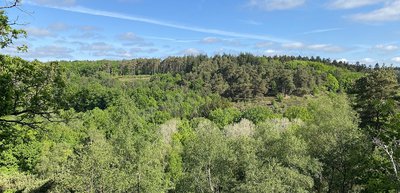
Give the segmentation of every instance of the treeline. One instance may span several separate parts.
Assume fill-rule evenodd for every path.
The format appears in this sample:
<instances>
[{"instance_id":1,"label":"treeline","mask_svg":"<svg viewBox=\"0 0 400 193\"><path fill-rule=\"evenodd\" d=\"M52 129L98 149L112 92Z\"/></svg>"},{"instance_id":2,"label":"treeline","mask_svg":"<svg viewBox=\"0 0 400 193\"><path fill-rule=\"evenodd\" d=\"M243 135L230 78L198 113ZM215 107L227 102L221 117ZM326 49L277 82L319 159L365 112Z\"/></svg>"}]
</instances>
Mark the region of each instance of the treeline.
<instances>
[{"instance_id":1,"label":"treeline","mask_svg":"<svg viewBox=\"0 0 400 193\"><path fill-rule=\"evenodd\" d=\"M86 62L64 62L61 64L83 76L91 76L97 72L100 71L116 76L164 74L166 73L179 74L182 78L181 85L186 86L193 90L199 90L205 93L215 93L227 98L237 101L266 96L276 96L277 94L301 96L327 90L332 92L345 91L354 83L354 80L362 76L362 73L349 70L343 67L351 67L345 63L321 59L283 56L275 57L256 56L249 54L242 54L237 56L227 55L217 55L213 57L208 57L203 55L197 56L175 57L170 57L163 60L155 59L137 59L129 61L108 61Z\"/></svg>"},{"instance_id":2,"label":"treeline","mask_svg":"<svg viewBox=\"0 0 400 193\"><path fill-rule=\"evenodd\" d=\"M152 58L154 59L143 58L128 60L115 61L109 60L87 61L61 61L62 65L73 66L73 70L78 70L84 75L90 75L97 71L104 71L114 75L141 75L145 74L150 75L161 73L190 73L194 67L205 61L223 60L235 63L240 65L249 64L257 65L263 62L277 62L284 63L292 61L299 61L316 62L324 64L349 69L347 70L358 72L366 72L372 68L360 63L351 64L347 62L317 57L287 56L286 55L280 56L256 56L249 53L243 53L236 56L227 54L217 55L211 57L204 55L177 57L169 57L162 59Z\"/></svg>"}]
</instances>

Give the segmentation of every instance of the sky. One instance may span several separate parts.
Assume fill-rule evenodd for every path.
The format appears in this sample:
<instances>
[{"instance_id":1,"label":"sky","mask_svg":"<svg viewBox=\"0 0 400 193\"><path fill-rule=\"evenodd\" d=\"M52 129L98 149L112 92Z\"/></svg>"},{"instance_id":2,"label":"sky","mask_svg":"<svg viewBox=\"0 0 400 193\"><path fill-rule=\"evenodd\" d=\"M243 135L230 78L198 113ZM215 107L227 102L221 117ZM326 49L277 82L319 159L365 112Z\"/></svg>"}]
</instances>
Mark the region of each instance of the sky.
<instances>
[{"instance_id":1,"label":"sky","mask_svg":"<svg viewBox=\"0 0 400 193\"><path fill-rule=\"evenodd\" d=\"M23 0L19 8L6 10L11 20L18 18L18 27L27 30L28 38L19 41L15 44L26 44L29 48L27 53L17 53L13 47L0 50L3 53L14 55L30 60L37 59L42 61L57 60L86 60L146 58L206 54L211 56L217 54L237 54L245 52L259 55L274 56L272 55L317 56L354 63L358 61L367 64L383 63L400 66L400 0L237 0ZM3 4L11 0L0 0Z\"/></svg>"}]
</instances>

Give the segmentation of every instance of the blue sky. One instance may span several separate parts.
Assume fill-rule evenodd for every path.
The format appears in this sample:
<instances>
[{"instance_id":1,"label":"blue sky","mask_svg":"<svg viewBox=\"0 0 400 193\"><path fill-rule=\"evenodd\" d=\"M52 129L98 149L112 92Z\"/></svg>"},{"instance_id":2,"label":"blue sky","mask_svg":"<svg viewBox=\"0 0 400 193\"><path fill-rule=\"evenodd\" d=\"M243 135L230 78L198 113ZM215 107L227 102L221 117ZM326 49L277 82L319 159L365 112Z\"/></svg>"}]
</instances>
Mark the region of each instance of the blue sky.
<instances>
[{"instance_id":1,"label":"blue sky","mask_svg":"<svg viewBox=\"0 0 400 193\"><path fill-rule=\"evenodd\" d=\"M24 0L20 7L24 12L16 9L8 10L10 18L20 17L18 21L27 25L20 26L28 31L28 38L19 42L29 45L29 53L17 53L11 47L1 51L10 54L17 55L30 60L37 59L45 61L52 60L86 60L109 59L127 59L143 57L157 57L162 58L172 55L220 54L225 53L234 54L248 52L259 55L291 55L316 56L352 62L358 61L368 64L382 63L400 65L400 0L235 0L113 0Z\"/></svg>"}]
</instances>

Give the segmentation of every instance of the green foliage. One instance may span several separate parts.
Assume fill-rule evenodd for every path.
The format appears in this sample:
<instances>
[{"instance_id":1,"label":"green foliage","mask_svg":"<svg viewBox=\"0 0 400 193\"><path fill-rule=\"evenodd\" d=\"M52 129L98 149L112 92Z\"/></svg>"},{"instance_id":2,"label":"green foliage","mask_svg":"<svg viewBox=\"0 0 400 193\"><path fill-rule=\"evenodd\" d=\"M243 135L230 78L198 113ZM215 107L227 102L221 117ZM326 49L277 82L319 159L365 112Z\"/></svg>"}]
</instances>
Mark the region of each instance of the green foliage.
<instances>
[{"instance_id":1,"label":"green foliage","mask_svg":"<svg viewBox=\"0 0 400 193\"><path fill-rule=\"evenodd\" d=\"M229 191L231 183L234 178L232 175L231 158L230 160L231 153L221 131L208 121L201 121L196 129L196 137L190 141L185 146L183 155L184 169L185 172L183 178L177 186L177 192L194 192L198 191L209 192L214 192Z\"/></svg>"},{"instance_id":2,"label":"green foliage","mask_svg":"<svg viewBox=\"0 0 400 193\"><path fill-rule=\"evenodd\" d=\"M306 122L312 119L312 115L311 114L306 107L298 106L291 106L286 109L283 115L285 117L292 121L295 119L300 119Z\"/></svg>"},{"instance_id":3,"label":"green foliage","mask_svg":"<svg viewBox=\"0 0 400 193\"><path fill-rule=\"evenodd\" d=\"M0 100L0 123L3 124L16 123L28 125L30 124L26 119L36 116L49 117L50 114L58 109L58 103L62 101L64 88L65 84L62 75L62 71L58 66L58 64L53 62L45 64L37 61L29 62L17 57L13 57L2 55L0 55ZM12 118L6 116L13 116Z\"/></svg>"},{"instance_id":4,"label":"green foliage","mask_svg":"<svg viewBox=\"0 0 400 193\"><path fill-rule=\"evenodd\" d=\"M356 102L355 107L360 114L361 122L360 126L363 128L370 129L370 133L374 136L381 130L383 126L388 120L394 114L397 109L397 103L393 100L397 100L396 96L398 91L397 90L399 86L397 82L397 79L394 71L390 69L379 69L372 72L365 77L357 80L356 84L352 92L356 95Z\"/></svg>"},{"instance_id":5,"label":"green foliage","mask_svg":"<svg viewBox=\"0 0 400 193\"><path fill-rule=\"evenodd\" d=\"M163 87L168 86L160 83L162 82L167 83L169 88L175 88L179 85L187 88L193 90L208 94L214 93L236 101L246 101L254 98L266 96L274 96L279 93L286 95L294 94L300 96L317 92L317 90L327 90L336 92L338 89L345 91L350 88L355 80L363 75L360 73L348 70L353 68L353 66L347 66L342 63L331 63L327 60L304 58L299 57L297 58L285 56L277 57L259 57L249 54L242 54L238 56L226 55L217 55L213 57L208 57L203 55L197 56L175 57L170 57L163 60L151 59L139 59L120 61L109 61L105 60L92 62L63 62L64 65L74 73L87 77L93 76L100 72L108 74L110 76L118 76L118 80L124 80L123 76L135 81L122 81L126 83L132 82L138 84L141 75L157 75L150 78L153 81L157 81Z\"/></svg>"},{"instance_id":6,"label":"green foliage","mask_svg":"<svg viewBox=\"0 0 400 193\"><path fill-rule=\"evenodd\" d=\"M338 81L332 74L328 74L326 80L327 78L325 85L326 86L328 91L336 92L339 88L340 86Z\"/></svg>"},{"instance_id":7,"label":"green foliage","mask_svg":"<svg viewBox=\"0 0 400 193\"><path fill-rule=\"evenodd\" d=\"M354 88L355 102L354 106L359 113L361 118L360 127L366 131L375 149L373 153L374 174L369 176L367 189L370 191L383 191L387 190L398 191L400 188L400 178L398 172L400 160L400 147L398 143L399 135L399 110L398 89L399 87L395 71L389 68L376 69L366 76L358 80Z\"/></svg>"},{"instance_id":8,"label":"green foliage","mask_svg":"<svg viewBox=\"0 0 400 193\"><path fill-rule=\"evenodd\" d=\"M367 138L357 127L357 122L356 115L349 104L348 99L343 95L330 95L311 100L308 105L308 110L311 114L311 119L309 119L298 133L309 145L310 155L320 160L323 164L323 169L320 177L315 179L316 185L316 189L320 191L326 191L330 190L336 192L341 192L356 191L363 183L363 179L369 165L369 159L371 148L370 144L366 142Z\"/></svg>"},{"instance_id":9,"label":"green foliage","mask_svg":"<svg viewBox=\"0 0 400 193\"><path fill-rule=\"evenodd\" d=\"M23 173L13 172L15 173L5 174L0 174L0 191L3 192L7 193L16 192L40 192L40 188L52 183L45 180L40 179L36 176Z\"/></svg>"},{"instance_id":10,"label":"green foliage","mask_svg":"<svg viewBox=\"0 0 400 193\"><path fill-rule=\"evenodd\" d=\"M242 113L241 118L247 119L251 121L256 124L257 124L264 121L268 119L277 117L277 115L273 113L273 112L270 108L266 107L261 107L254 107L246 110Z\"/></svg>"},{"instance_id":11,"label":"green foliage","mask_svg":"<svg viewBox=\"0 0 400 193\"><path fill-rule=\"evenodd\" d=\"M26 31L25 31L21 29L16 29L14 28L12 23L6 13L4 9L0 9L0 48L2 49L9 46L14 43L14 41L22 37L26 37ZM26 50L26 46L22 46L18 49L23 51ZM17 0L15 1L16 5L21 1Z\"/></svg>"},{"instance_id":12,"label":"green foliage","mask_svg":"<svg viewBox=\"0 0 400 193\"><path fill-rule=\"evenodd\" d=\"M210 57L170 57L163 60L153 59L139 59L123 61L61 62L65 69L60 69L57 63L28 62L18 58L2 56L0 71L1 97L0 120L0 191L5 192L230 192L385 192L398 190L398 176L394 169L398 169L400 153L397 141L400 127L400 117L397 104L397 84L391 71L374 71L356 82L354 107L360 113L362 129L358 127L358 115L351 107L346 91L361 74L350 70L358 69L362 71L362 66L350 67L338 62L334 64L320 58L309 59L298 57L260 57L249 54L234 56L226 55ZM364 116L371 112L379 112L379 119ZM370 132L377 124L381 132ZM276 102L275 97L282 99L281 103Z\"/></svg>"},{"instance_id":13,"label":"green foliage","mask_svg":"<svg viewBox=\"0 0 400 193\"><path fill-rule=\"evenodd\" d=\"M215 123L220 128L222 128L227 125L237 121L240 117L240 113L241 114L239 110L235 108L229 108L223 109L219 108L210 112L209 117L209 119Z\"/></svg>"},{"instance_id":14,"label":"green foliage","mask_svg":"<svg viewBox=\"0 0 400 193\"><path fill-rule=\"evenodd\" d=\"M285 95L281 93L278 93L276 97L277 102L283 102L283 101L285 97Z\"/></svg>"}]
</instances>

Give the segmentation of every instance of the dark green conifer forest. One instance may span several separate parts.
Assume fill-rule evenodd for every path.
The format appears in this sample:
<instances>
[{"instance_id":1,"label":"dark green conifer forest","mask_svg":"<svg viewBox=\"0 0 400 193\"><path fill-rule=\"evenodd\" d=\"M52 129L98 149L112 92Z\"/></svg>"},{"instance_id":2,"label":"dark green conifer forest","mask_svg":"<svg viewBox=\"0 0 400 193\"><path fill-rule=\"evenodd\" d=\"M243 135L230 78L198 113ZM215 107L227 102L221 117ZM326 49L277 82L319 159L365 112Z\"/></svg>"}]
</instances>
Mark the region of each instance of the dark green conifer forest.
<instances>
[{"instance_id":1,"label":"dark green conifer forest","mask_svg":"<svg viewBox=\"0 0 400 193\"><path fill-rule=\"evenodd\" d=\"M0 54L0 192L135 192L139 193L218 192L258 193L267 192L400 192L400 144L399 69L385 66L374 68L317 58L285 56L266 57L243 53L239 55L192 56L114 61L65 61L51 62L27 61L17 57ZM0 12L0 46L7 47L14 40L25 33L10 26L5 12Z\"/></svg>"}]
</instances>

